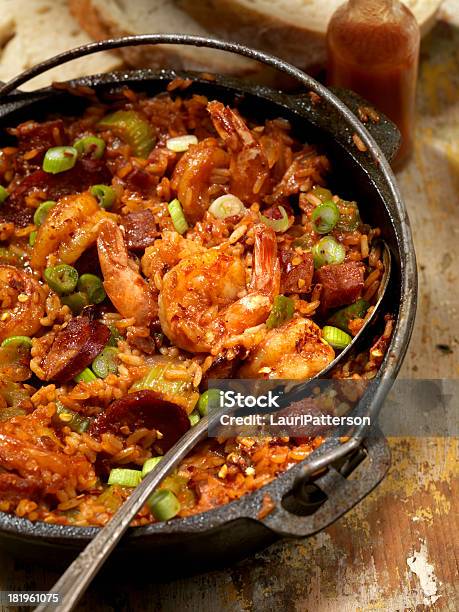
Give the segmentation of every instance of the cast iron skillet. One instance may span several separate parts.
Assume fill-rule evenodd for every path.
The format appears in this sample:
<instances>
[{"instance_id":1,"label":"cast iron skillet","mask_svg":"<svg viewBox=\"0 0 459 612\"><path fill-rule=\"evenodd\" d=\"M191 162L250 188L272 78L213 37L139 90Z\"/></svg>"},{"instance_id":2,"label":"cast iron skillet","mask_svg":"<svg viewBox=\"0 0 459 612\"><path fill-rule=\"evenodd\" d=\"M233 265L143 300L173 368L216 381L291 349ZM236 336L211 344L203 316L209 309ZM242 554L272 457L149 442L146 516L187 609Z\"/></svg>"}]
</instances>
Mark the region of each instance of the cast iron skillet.
<instances>
[{"instance_id":1,"label":"cast iron skillet","mask_svg":"<svg viewBox=\"0 0 459 612\"><path fill-rule=\"evenodd\" d=\"M57 56L27 71L0 88L0 141L3 147L8 141L4 128L28 119L40 119L53 112L68 114L81 112L86 102L61 89L49 88L26 94L14 90L24 82L54 66L101 50L145 44L180 44L209 47L244 55L275 68L295 79L302 85L304 94L292 95L222 76L212 78L194 73L141 70L84 77L69 84L90 86L101 96L124 85L153 95L163 90L176 75L192 79L192 85L179 95L199 93L239 107L242 113L257 120L281 116L292 122L295 133L306 141L322 145L332 163L331 188L345 198L357 200L364 220L374 226L379 226L392 254L393 267L384 309L396 316L395 331L379 374L355 410L356 414L371 415L374 421L405 356L414 321L417 292L416 263L408 216L388 161L398 148L399 134L393 124L383 118L380 123L363 125L353 113L364 102L353 94L341 91L334 93L292 66L272 56L235 44L185 35L144 35L94 43ZM358 427L344 444L334 435L306 460L289 470L261 489L227 505L193 517L131 529L114 556L122 561L146 558L159 560L163 572L183 573L230 563L271 543L280 536L309 536L328 526L355 505L381 481L391 461L385 438ZM45 553L49 561L68 562L97 533L97 528L80 528L37 523L0 513L0 543L14 553L29 558L42 558ZM353 139L354 134L359 137L367 150L360 152ZM358 476L346 479L363 460ZM263 515L268 502L273 506L272 512ZM372 340L367 336L360 348Z\"/></svg>"}]
</instances>

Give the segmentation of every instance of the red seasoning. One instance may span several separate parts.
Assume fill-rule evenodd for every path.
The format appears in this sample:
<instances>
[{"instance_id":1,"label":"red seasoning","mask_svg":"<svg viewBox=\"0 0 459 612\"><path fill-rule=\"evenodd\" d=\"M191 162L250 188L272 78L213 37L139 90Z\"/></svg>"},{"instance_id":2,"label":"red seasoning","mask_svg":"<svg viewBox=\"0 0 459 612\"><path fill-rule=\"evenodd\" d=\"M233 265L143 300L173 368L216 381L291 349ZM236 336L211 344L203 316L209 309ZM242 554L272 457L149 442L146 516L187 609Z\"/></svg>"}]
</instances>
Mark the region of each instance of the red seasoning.
<instances>
[{"instance_id":1,"label":"red seasoning","mask_svg":"<svg viewBox=\"0 0 459 612\"><path fill-rule=\"evenodd\" d=\"M415 18L409 10L397 0L350 0L335 11L330 22L327 35L328 53L328 80L330 85L352 89L371 102L397 124L402 134L402 143L399 153L394 162L394 167L401 167L411 153L413 145L415 98L420 36L419 29Z\"/></svg>"}]
</instances>

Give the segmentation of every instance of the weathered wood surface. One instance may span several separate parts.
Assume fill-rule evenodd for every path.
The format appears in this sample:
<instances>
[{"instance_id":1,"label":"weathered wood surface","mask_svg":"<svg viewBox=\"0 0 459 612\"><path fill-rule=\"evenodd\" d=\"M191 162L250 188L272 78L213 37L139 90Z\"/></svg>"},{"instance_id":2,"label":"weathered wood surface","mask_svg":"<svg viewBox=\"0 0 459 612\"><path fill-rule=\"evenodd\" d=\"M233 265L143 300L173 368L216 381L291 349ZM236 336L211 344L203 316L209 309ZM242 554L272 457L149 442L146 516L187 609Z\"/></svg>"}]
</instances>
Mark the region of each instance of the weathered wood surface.
<instances>
[{"instance_id":1,"label":"weathered wood surface","mask_svg":"<svg viewBox=\"0 0 459 612\"><path fill-rule=\"evenodd\" d=\"M288 610L321 612L459 610L458 440L454 438L392 439L392 468L384 482L356 508L330 528L311 539L278 543L266 551L228 570L156 585L145 582L133 585L117 583L91 589L81 605L80 610L104 611L139 610L184 611L207 610L231 611ZM459 0L448 0L441 20L423 44L418 107L419 111L416 152L411 164L400 174L400 184L410 210L420 269L420 299L416 328L403 372L406 377L457 378L459 373L459 286L457 260L459 193ZM48 589L57 575L46 570L46 558L41 567L25 566L0 552L0 590ZM151 559L151 571L153 576L160 559Z\"/></svg>"}]
</instances>

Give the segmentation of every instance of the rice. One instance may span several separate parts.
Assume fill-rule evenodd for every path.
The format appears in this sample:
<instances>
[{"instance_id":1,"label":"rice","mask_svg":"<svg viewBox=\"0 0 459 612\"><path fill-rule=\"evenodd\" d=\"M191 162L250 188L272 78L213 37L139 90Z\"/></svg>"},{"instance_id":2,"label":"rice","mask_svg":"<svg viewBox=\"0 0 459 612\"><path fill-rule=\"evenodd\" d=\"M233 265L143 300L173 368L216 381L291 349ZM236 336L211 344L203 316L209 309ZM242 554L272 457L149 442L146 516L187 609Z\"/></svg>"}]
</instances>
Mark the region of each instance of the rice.
<instances>
[{"instance_id":1,"label":"rice","mask_svg":"<svg viewBox=\"0 0 459 612\"><path fill-rule=\"evenodd\" d=\"M364 235L361 236L360 243L360 247L362 258L364 259L368 258L369 254L368 236L364 234Z\"/></svg>"},{"instance_id":2,"label":"rice","mask_svg":"<svg viewBox=\"0 0 459 612\"><path fill-rule=\"evenodd\" d=\"M34 210L51 196L46 182L24 191L21 201L29 219L23 224L0 219L0 237L21 265L17 268L42 285L33 295L13 283L0 290L0 335L15 313L13 305L24 308L43 306L33 327L23 334L32 336L30 356L24 370L18 368L6 391L0 386L0 510L34 521L77 526L104 526L130 494L130 488L107 485L107 476L114 466L140 470L147 459L164 454L169 429L148 425L148 410L129 405L135 393L156 393L155 400L178 410L186 420L212 377L235 377L271 332L268 322L274 295L283 294L293 303L292 323L322 315L326 287L301 273L287 289L286 275L301 268L320 237L314 230L311 214L322 202L314 187L324 187L331 163L313 146L297 142L284 118L246 127L242 117L228 137L209 116L209 102L204 96L174 97L164 94L151 98L124 88L114 99L114 109L132 110L149 121L155 130L155 145L145 158L134 155L135 143L129 143L114 129L96 133L105 139L103 160L86 160L85 169L103 166L101 183L111 184L116 198L110 212L98 210L94 227L87 218L67 236L58 224L40 231L40 245L29 246ZM114 352L112 371L79 380L73 375L60 381L49 375L47 360L76 317L63 298L43 282L43 268L69 261L81 273L100 274L94 243L108 219L122 227L121 241L129 239L127 215L140 212L152 216L155 230L148 247L133 247L127 267L113 250L114 265L147 287L154 304L154 317L139 322L138 312L145 304L119 312L115 306L138 288L133 282L126 292L120 272L120 294L83 312L92 325L101 324L110 329L109 345ZM160 485L173 491L180 501L180 517L203 512L253 492L305 458L324 441L322 437L240 437L209 439L198 445ZM12 193L41 166L43 153L51 146L70 143L95 131L94 126L108 110L95 101L94 92L89 92L91 103L82 118L40 124L28 123L12 130L20 145L1 150L0 180ZM181 331L194 344L207 342L208 350L191 348L172 339L157 297L165 295L170 271L188 260L189 253L217 252L224 255L208 267L234 263L210 279L198 268L177 307L177 318L183 315ZM366 268L361 296L373 304L382 276L381 248L376 241L381 231L359 223L336 226L330 233L344 248L344 265L354 261ZM349 359L333 375L363 382L376 374L392 333L393 320L387 319L383 334L370 350ZM250 308L242 314L230 336L221 342L222 330L231 319L226 308L243 303L257 304L271 300L264 316L257 319ZM239 214L218 220L207 209L218 196L232 193L246 205ZM89 343L72 353L80 338L70 338L57 355L65 363L92 351ZM188 226L179 237L167 204L178 196ZM167 149L168 138L193 134L199 142L180 154ZM356 206L329 192L344 218L352 216ZM260 213L272 228L269 248L260 238ZM146 506L138 514L133 525L144 525L156 520ZM278 229L279 206L284 206L289 218L289 230ZM349 322L351 333L357 333L372 311L373 305L362 318ZM328 397L330 409L339 410L350 398ZM186 89L190 82L176 78L168 90ZM96 428L112 410L114 422L104 429ZM46 250L42 268L32 263L41 248ZM275 252L276 265L257 278ZM257 377L271 376L272 366L259 368ZM261 513L272 511L272 503L266 498ZM163 367L162 374L147 385L145 381ZM27 384L31 372L42 382ZM354 144L363 152L364 145L355 135ZM93 356L84 367L96 370ZM156 239L164 246L165 254L157 248ZM174 231L170 245L164 238ZM62 227L73 221L69 214ZM283 260L291 252L290 264ZM7 200L0 211L8 210Z\"/></svg>"}]
</instances>

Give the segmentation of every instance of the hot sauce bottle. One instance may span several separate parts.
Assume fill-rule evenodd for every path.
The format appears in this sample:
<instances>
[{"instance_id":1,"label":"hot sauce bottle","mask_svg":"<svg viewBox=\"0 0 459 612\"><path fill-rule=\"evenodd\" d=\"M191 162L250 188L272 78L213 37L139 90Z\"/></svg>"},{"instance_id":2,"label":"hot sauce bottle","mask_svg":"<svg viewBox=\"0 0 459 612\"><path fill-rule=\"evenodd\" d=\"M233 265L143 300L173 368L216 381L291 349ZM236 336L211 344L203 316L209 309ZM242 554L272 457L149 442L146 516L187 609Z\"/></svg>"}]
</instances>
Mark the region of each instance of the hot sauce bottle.
<instances>
[{"instance_id":1,"label":"hot sauce bottle","mask_svg":"<svg viewBox=\"0 0 459 612\"><path fill-rule=\"evenodd\" d=\"M336 10L330 21L327 34L328 58L328 81L330 85L354 90L369 101L397 124L402 136L401 148L393 163L393 168L400 168L410 156L413 146L416 83L418 66L420 36L419 27L413 14L398 0L349 0Z\"/></svg>"}]
</instances>

